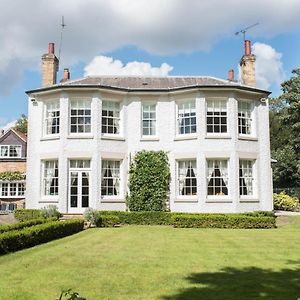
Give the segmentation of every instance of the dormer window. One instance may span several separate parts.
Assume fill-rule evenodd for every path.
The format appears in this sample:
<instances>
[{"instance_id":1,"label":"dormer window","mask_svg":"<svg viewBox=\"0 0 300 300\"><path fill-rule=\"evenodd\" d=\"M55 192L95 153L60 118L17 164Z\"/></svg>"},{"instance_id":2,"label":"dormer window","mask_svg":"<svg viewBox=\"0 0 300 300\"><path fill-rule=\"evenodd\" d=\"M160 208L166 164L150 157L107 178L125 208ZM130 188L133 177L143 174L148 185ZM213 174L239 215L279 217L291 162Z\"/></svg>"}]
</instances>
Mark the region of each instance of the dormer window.
<instances>
[{"instance_id":1,"label":"dormer window","mask_svg":"<svg viewBox=\"0 0 300 300\"><path fill-rule=\"evenodd\" d=\"M21 145L1 145L0 148L0 158L21 158Z\"/></svg>"}]
</instances>

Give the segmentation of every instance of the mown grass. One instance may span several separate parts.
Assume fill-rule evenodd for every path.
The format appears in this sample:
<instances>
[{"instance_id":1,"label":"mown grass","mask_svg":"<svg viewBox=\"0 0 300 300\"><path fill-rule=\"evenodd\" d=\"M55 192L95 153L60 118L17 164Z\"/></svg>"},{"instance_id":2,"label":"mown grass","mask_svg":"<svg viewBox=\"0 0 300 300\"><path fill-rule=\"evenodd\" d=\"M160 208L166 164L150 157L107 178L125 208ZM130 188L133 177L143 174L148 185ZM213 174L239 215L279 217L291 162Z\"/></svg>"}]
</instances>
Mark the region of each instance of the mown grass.
<instances>
[{"instance_id":1,"label":"mown grass","mask_svg":"<svg viewBox=\"0 0 300 300\"><path fill-rule=\"evenodd\" d=\"M177 229L161 226L127 226L116 228L91 229L78 234L29 249L0 257L0 299L31 299L56 299L62 289L71 288L90 300L101 299L220 299L297 299L300 295L300 222L293 222L277 229L259 230L200 229ZM293 217L299 221L300 217Z\"/></svg>"}]
</instances>

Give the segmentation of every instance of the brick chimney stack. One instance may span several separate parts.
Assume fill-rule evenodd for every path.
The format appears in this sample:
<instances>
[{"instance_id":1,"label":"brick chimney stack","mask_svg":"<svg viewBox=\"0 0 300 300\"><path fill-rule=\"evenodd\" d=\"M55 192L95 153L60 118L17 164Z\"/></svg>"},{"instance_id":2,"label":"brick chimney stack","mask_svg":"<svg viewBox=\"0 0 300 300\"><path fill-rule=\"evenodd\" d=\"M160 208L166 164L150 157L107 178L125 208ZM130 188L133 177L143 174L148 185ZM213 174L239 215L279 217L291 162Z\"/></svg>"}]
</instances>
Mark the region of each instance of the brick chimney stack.
<instances>
[{"instance_id":1,"label":"brick chimney stack","mask_svg":"<svg viewBox=\"0 0 300 300\"><path fill-rule=\"evenodd\" d=\"M49 43L48 46L48 53L44 54L42 57L42 87L49 86L56 84L58 67L59 62L57 57L55 56L55 52L54 47L55 47L54 43Z\"/></svg>"},{"instance_id":2,"label":"brick chimney stack","mask_svg":"<svg viewBox=\"0 0 300 300\"><path fill-rule=\"evenodd\" d=\"M228 72L228 79L227 77L228 81L235 81L234 76L234 70L232 69L231 68Z\"/></svg>"},{"instance_id":3,"label":"brick chimney stack","mask_svg":"<svg viewBox=\"0 0 300 300\"><path fill-rule=\"evenodd\" d=\"M245 40L244 47L244 54L240 61L241 80L242 84L255 87L256 85L255 68L255 64L256 58L254 57L256 56L251 53L251 43L249 40Z\"/></svg>"}]
</instances>

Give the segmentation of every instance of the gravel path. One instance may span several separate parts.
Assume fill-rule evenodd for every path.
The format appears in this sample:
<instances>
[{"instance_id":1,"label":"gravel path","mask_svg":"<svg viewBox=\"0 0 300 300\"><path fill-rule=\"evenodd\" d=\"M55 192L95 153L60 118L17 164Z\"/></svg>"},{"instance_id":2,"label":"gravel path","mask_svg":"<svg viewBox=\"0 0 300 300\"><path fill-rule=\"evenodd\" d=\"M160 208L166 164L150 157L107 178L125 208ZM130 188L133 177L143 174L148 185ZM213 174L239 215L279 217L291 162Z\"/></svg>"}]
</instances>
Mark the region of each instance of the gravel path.
<instances>
[{"instance_id":1,"label":"gravel path","mask_svg":"<svg viewBox=\"0 0 300 300\"><path fill-rule=\"evenodd\" d=\"M16 223L16 219L15 219L13 214L9 213L11 214L1 215L0 216L0 225L2 225Z\"/></svg>"}]
</instances>

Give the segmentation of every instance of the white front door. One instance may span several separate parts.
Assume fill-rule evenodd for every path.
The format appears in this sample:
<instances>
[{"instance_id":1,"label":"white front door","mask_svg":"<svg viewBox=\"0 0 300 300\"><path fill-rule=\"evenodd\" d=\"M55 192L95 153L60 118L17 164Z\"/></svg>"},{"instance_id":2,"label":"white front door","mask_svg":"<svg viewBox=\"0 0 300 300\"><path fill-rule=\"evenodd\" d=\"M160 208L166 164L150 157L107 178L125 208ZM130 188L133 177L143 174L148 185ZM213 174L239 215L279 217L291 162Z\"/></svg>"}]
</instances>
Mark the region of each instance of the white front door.
<instances>
[{"instance_id":1,"label":"white front door","mask_svg":"<svg viewBox=\"0 0 300 300\"><path fill-rule=\"evenodd\" d=\"M85 209L89 207L90 195L90 169L80 168L80 170L76 164L76 168L72 168L72 164L70 165L69 180L69 200L68 211L71 213L83 213Z\"/></svg>"}]
</instances>

